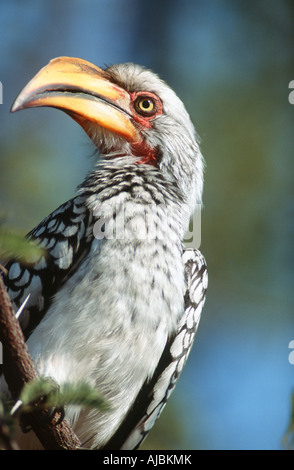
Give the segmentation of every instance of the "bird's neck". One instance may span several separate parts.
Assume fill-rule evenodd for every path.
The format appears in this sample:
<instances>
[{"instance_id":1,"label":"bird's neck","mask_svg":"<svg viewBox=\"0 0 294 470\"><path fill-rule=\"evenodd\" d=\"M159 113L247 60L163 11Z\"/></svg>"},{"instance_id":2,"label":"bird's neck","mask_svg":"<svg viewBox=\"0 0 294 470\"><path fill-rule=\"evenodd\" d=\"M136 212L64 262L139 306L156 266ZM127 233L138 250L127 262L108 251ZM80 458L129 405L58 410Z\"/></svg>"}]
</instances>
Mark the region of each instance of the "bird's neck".
<instances>
[{"instance_id":1,"label":"bird's neck","mask_svg":"<svg viewBox=\"0 0 294 470\"><path fill-rule=\"evenodd\" d=\"M159 163L160 157L159 152L157 148L151 148L143 139L142 141L128 145L124 148L116 150L112 150L111 152L102 153L101 158L102 161L116 160L118 158L129 160L132 159L133 163L140 164L145 164L153 166L157 168Z\"/></svg>"},{"instance_id":2,"label":"bird's neck","mask_svg":"<svg viewBox=\"0 0 294 470\"><path fill-rule=\"evenodd\" d=\"M180 239L185 234L189 221L189 208L187 203L181 192L173 182L165 178L159 168L146 164L138 163L138 157L128 156L118 156L110 161L107 159L102 159L79 188L79 192L86 197L88 208L95 214L105 210L104 205L111 211L120 212L126 207L135 213L139 211L146 213L151 214L155 211L160 211L164 214L166 219L176 217L178 221L178 227L177 231Z\"/></svg>"}]
</instances>

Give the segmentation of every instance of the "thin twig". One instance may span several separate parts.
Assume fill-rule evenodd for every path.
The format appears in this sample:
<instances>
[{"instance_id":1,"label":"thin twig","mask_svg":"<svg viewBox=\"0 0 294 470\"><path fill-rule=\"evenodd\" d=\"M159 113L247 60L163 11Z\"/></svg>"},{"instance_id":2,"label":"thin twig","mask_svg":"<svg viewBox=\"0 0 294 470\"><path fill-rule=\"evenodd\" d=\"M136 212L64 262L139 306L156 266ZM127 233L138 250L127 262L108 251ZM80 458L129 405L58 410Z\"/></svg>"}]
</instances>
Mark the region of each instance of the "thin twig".
<instances>
[{"instance_id":1,"label":"thin twig","mask_svg":"<svg viewBox=\"0 0 294 470\"><path fill-rule=\"evenodd\" d=\"M3 275L7 275L8 272L6 268L0 263L0 270L5 274Z\"/></svg>"}]
</instances>

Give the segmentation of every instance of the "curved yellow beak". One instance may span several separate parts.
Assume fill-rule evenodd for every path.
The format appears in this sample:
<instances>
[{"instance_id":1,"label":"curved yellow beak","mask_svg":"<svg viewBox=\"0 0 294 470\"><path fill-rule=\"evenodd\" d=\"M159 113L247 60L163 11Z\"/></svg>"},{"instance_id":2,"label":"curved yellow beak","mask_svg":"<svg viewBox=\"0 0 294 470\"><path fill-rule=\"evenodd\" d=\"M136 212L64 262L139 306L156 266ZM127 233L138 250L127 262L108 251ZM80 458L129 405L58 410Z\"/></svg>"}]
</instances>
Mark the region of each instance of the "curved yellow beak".
<instances>
[{"instance_id":1,"label":"curved yellow beak","mask_svg":"<svg viewBox=\"0 0 294 470\"><path fill-rule=\"evenodd\" d=\"M87 133L90 122L109 130L135 144L140 140L140 134L132 122L130 111L130 97L128 92L110 81L107 73L98 67L83 59L67 57L60 57L52 60L34 76L17 97L11 109L12 112L31 107L53 107L63 110L79 123Z\"/></svg>"}]
</instances>

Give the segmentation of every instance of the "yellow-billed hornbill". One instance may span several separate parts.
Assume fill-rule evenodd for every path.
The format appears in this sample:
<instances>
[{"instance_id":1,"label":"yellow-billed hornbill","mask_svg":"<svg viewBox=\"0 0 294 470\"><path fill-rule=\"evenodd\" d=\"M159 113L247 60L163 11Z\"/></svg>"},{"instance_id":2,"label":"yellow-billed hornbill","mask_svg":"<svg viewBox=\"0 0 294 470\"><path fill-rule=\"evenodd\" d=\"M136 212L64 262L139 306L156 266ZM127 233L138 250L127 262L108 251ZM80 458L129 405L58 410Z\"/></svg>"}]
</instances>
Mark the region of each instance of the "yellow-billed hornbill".
<instances>
[{"instance_id":1,"label":"yellow-billed hornbill","mask_svg":"<svg viewBox=\"0 0 294 470\"><path fill-rule=\"evenodd\" d=\"M193 342L206 294L207 274L204 258L198 250L183 250L183 239L196 204L201 204L203 181L203 161L193 126L181 100L157 75L142 67L131 63L114 65L103 70L84 60L66 57L53 59L30 81L13 104L12 111L41 106L55 107L64 111L82 126L99 151L95 168L78 188L77 196L62 205L39 224L28 236L47 250L47 254L27 265L16 259L9 261L5 282L16 309L31 294L20 321L30 352L40 375L48 376L58 383L84 381L95 387L104 395L110 406L109 411L85 410L71 406L66 407L65 416L84 445L91 448L133 449L138 447L158 417L177 381ZM38 448L37 444L29 432L24 446Z\"/></svg>"}]
</instances>

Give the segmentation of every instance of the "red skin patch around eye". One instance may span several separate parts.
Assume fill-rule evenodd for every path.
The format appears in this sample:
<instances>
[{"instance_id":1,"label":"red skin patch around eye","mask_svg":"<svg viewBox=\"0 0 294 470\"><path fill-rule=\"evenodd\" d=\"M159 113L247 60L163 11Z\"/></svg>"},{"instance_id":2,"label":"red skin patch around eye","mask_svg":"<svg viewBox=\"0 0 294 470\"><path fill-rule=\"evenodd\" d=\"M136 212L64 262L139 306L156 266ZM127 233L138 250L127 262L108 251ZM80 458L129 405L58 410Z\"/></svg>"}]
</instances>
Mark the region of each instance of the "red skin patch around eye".
<instances>
[{"instance_id":1,"label":"red skin patch around eye","mask_svg":"<svg viewBox=\"0 0 294 470\"><path fill-rule=\"evenodd\" d=\"M133 114L133 118L141 125L148 129L152 127L152 121L156 116L161 115L163 111L162 104L161 100L153 93L141 91L137 92L130 93L131 101L131 109ZM132 150L134 155L140 156L144 157L136 164L148 164L153 166L157 166L158 160L158 153L156 148L154 149L148 146L144 140L140 141L142 142L132 144ZM135 107L135 102L139 97L146 98L150 98L154 101L155 107L154 112L150 113L150 115L143 115L139 114Z\"/></svg>"}]
</instances>

